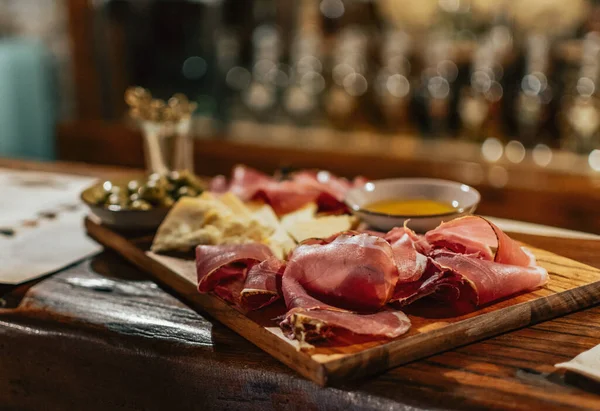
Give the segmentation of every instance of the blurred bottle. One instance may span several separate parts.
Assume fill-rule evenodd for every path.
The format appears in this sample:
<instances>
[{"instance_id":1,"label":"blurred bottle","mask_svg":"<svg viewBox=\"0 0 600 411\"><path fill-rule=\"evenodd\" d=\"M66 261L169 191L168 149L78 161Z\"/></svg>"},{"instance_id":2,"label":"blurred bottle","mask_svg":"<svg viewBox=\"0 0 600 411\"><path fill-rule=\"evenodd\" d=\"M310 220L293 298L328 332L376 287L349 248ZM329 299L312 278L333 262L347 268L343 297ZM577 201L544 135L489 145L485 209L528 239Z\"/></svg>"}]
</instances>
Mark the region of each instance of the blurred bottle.
<instances>
[{"instance_id":1,"label":"blurred bottle","mask_svg":"<svg viewBox=\"0 0 600 411\"><path fill-rule=\"evenodd\" d=\"M296 21L296 29L293 37L289 55L289 87L284 91L283 100L283 106L287 114L297 125L305 125L318 122L321 101L323 92L326 86L323 74L323 65L321 52L322 34L320 28L319 0L304 0L298 3Z\"/></svg>"},{"instance_id":2,"label":"blurred bottle","mask_svg":"<svg viewBox=\"0 0 600 411\"><path fill-rule=\"evenodd\" d=\"M412 93L410 81L411 65L409 60L411 49L411 40L408 33L398 30L390 30L385 33L380 53L381 66L375 77L374 86L375 101L380 108L384 127L389 131L406 133L412 130L410 116L410 106Z\"/></svg>"},{"instance_id":3,"label":"blurred bottle","mask_svg":"<svg viewBox=\"0 0 600 411\"><path fill-rule=\"evenodd\" d=\"M554 88L551 80L550 41L547 35L536 33L528 35L525 42L525 73L521 79L514 107L518 138L524 146L531 147L538 143L553 143L555 136L552 127L553 113L551 103L553 99Z\"/></svg>"},{"instance_id":4,"label":"blurred bottle","mask_svg":"<svg viewBox=\"0 0 600 411\"><path fill-rule=\"evenodd\" d=\"M242 104L240 96L249 86L251 79L250 71L246 68L248 56L244 55L244 51L248 48L245 43L253 29L252 8L252 0L240 3L235 0L223 0L222 5L222 24L213 34L216 65L218 76L214 86L220 90L221 97L218 108L217 117L223 125L227 123L232 119L239 116Z\"/></svg>"},{"instance_id":5,"label":"blurred bottle","mask_svg":"<svg viewBox=\"0 0 600 411\"><path fill-rule=\"evenodd\" d=\"M331 56L331 82L324 96L324 107L329 123L336 127L346 129L351 127L355 122L359 110L361 97L365 96L369 86L367 78L367 52L368 38L364 30L356 26L352 26L343 29L337 37Z\"/></svg>"},{"instance_id":6,"label":"blurred bottle","mask_svg":"<svg viewBox=\"0 0 600 411\"><path fill-rule=\"evenodd\" d=\"M424 51L424 69L421 75L420 85L416 97L416 103L423 119L422 124L425 136L446 137L451 134L452 98L453 91L452 86L458 75L458 67L452 59L451 50L452 41L448 32L433 32Z\"/></svg>"},{"instance_id":7,"label":"blurred bottle","mask_svg":"<svg viewBox=\"0 0 600 411\"><path fill-rule=\"evenodd\" d=\"M508 28L503 25L496 25L480 41L473 54L470 72L469 84L461 89L458 107L458 112L461 122L461 136L466 139L474 141L481 141L490 136L497 137L502 134L501 101L504 93L502 82L504 71L502 63L506 54L510 49L512 41L512 36Z\"/></svg>"},{"instance_id":8,"label":"blurred bottle","mask_svg":"<svg viewBox=\"0 0 600 411\"><path fill-rule=\"evenodd\" d=\"M278 87L286 87L288 82L287 71L280 61L282 49L281 33L275 23L275 2L266 0L255 0L253 12L256 25L251 35L252 50L251 79L249 84L242 94L242 99L249 112L255 120L267 122L271 121L277 116L278 92Z\"/></svg>"},{"instance_id":9,"label":"blurred bottle","mask_svg":"<svg viewBox=\"0 0 600 411\"><path fill-rule=\"evenodd\" d=\"M582 153L588 153L600 145L600 100L597 92L597 88L600 72L600 32L591 32L586 35L582 43L582 53L578 76L567 88L567 93L563 99L561 128L563 132L562 146L570 150Z\"/></svg>"}]
</instances>

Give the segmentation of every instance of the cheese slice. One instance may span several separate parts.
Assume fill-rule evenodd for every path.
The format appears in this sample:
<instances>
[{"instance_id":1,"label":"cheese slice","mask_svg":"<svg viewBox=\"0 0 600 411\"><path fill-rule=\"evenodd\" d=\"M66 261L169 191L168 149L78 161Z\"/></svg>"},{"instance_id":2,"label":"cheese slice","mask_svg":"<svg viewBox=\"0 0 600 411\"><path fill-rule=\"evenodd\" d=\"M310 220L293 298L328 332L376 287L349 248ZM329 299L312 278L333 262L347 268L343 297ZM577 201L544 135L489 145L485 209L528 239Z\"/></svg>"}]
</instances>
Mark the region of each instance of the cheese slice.
<instances>
[{"instance_id":1,"label":"cheese slice","mask_svg":"<svg viewBox=\"0 0 600 411\"><path fill-rule=\"evenodd\" d=\"M337 233L353 229L356 225L358 221L355 216L343 215L339 215L337 216L326 216L314 218L310 220L300 220L290 223L286 226L288 232L298 243L310 238L326 238Z\"/></svg>"},{"instance_id":2,"label":"cheese slice","mask_svg":"<svg viewBox=\"0 0 600 411\"><path fill-rule=\"evenodd\" d=\"M310 221L314 219L318 209L317 203L310 203L305 206L297 210L290 213L286 214L281 217L281 225L288 231L290 231L289 228L294 226L298 223L304 221Z\"/></svg>"},{"instance_id":3,"label":"cheese slice","mask_svg":"<svg viewBox=\"0 0 600 411\"><path fill-rule=\"evenodd\" d=\"M270 205L262 202L251 202L243 204L250 212L252 216L258 220L264 225L273 228L274 231L281 226L279 219L274 211Z\"/></svg>"},{"instance_id":4,"label":"cheese slice","mask_svg":"<svg viewBox=\"0 0 600 411\"><path fill-rule=\"evenodd\" d=\"M224 204L229 207L232 212L239 217L250 219L254 218L253 217L253 213L251 209L246 206L236 195L230 192L227 192L219 197L219 200Z\"/></svg>"},{"instance_id":5,"label":"cheese slice","mask_svg":"<svg viewBox=\"0 0 600 411\"><path fill-rule=\"evenodd\" d=\"M246 203L247 206L252 212L253 217L257 219L260 223L269 228L273 229L273 233L265 241L277 258L284 259L292 249L296 247L296 242L291 238L280 222L276 214L270 205L263 203Z\"/></svg>"},{"instance_id":6,"label":"cheese slice","mask_svg":"<svg viewBox=\"0 0 600 411\"><path fill-rule=\"evenodd\" d=\"M265 241L273 233L273 229L263 225L257 220L246 215L234 213L231 208L210 193L206 192L198 197L183 197L175 204L158 229L151 248L153 252L168 251L188 251L200 244L214 245L223 244L236 244Z\"/></svg>"}]
</instances>

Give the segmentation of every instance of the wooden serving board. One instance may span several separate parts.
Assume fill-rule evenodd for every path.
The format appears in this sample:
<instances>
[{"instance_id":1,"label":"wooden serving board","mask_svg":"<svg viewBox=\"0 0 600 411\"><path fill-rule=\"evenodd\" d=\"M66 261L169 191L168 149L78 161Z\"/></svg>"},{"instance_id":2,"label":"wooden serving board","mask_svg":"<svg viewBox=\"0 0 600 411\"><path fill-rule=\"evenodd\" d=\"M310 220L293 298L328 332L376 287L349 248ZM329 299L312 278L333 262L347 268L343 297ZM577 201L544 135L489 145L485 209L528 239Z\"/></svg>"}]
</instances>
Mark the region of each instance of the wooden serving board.
<instances>
[{"instance_id":1,"label":"wooden serving board","mask_svg":"<svg viewBox=\"0 0 600 411\"><path fill-rule=\"evenodd\" d=\"M532 292L524 293L499 301L468 314L458 315L449 313L442 307L436 307L434 303L421 300L421 305L406 311L413 325L409 332L393 340L373 341L359 343L341 340L336 346L318 347L310 351L299 351L297 343L284 337L273 318L284 312L285 307L280 303L252 313L246 316L216 296L198 293L194 260L158 255L147 251L152 237L127 236L113 231L87 218L85 224L89 235L105 246L116 251L128 260L180 295L189 305L212 316L257 346L306 377L323 386L365 376L459 346L578 310L600 302L600 270L540 249L530 248L536 256L539 264L548 270L551 279L545 287Z\"/></svg>"}]
</instances>

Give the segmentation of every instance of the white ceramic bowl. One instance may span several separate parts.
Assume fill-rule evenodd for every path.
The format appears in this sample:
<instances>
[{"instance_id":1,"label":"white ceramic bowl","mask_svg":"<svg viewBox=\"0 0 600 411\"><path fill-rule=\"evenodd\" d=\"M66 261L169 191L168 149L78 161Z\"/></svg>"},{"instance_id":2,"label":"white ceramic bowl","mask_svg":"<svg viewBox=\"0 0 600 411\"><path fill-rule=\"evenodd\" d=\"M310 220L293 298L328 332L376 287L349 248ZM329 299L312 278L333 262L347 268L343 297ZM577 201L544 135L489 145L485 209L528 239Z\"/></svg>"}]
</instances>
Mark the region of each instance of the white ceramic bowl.
<instances>
[{"instance_id":1,"label":"white ceramic bowl","mask_svg":"<svg viewBox=\"0 0 600 411\"><path fill-rule=\"evenodd\" d=\"M398 226L403 226L405 221L409 219L408 226L416 232L423 233L436 227L442 222L473 213L480 202L480 195L478 191L467 185L452 181L438 179L420 178L398 178L372 181L361 187L355 188L347 192L345 202L355 215L372 228L386 231ZM393 199L424 199L437 201L453 205L455 210L447 213L423 216L424 215L397 215L375 212L363 209L363 207L374 202Z\"/></svg>"}]
</instances>

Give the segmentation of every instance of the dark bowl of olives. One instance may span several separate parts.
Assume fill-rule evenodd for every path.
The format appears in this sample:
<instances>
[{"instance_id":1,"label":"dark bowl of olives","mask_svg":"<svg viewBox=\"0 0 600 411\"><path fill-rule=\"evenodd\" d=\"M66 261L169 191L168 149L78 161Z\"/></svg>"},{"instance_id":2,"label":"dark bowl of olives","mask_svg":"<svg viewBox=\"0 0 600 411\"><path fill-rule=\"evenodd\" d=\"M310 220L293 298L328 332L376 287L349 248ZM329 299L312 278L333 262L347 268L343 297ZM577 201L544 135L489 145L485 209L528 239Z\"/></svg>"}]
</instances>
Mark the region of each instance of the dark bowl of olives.
<instances>
[{"instance_id":1,"label":"dark bowl of olives","mask_svg":"<svg viewBox=\"0 0 600 411\"><path fill-rule=\"evenodd\" d=\"M103 224L122 229L153 229L158 227L174 203L182 197L187 196L195 197L201 194L205 188L205 182L199 177L187 171L173 171L165 175L151 174L145 178L135 179L119 179L97 183L83 191L81 195L82 200L87 204L93 214L101 220Z\"/></svg>"}]
</instances>

